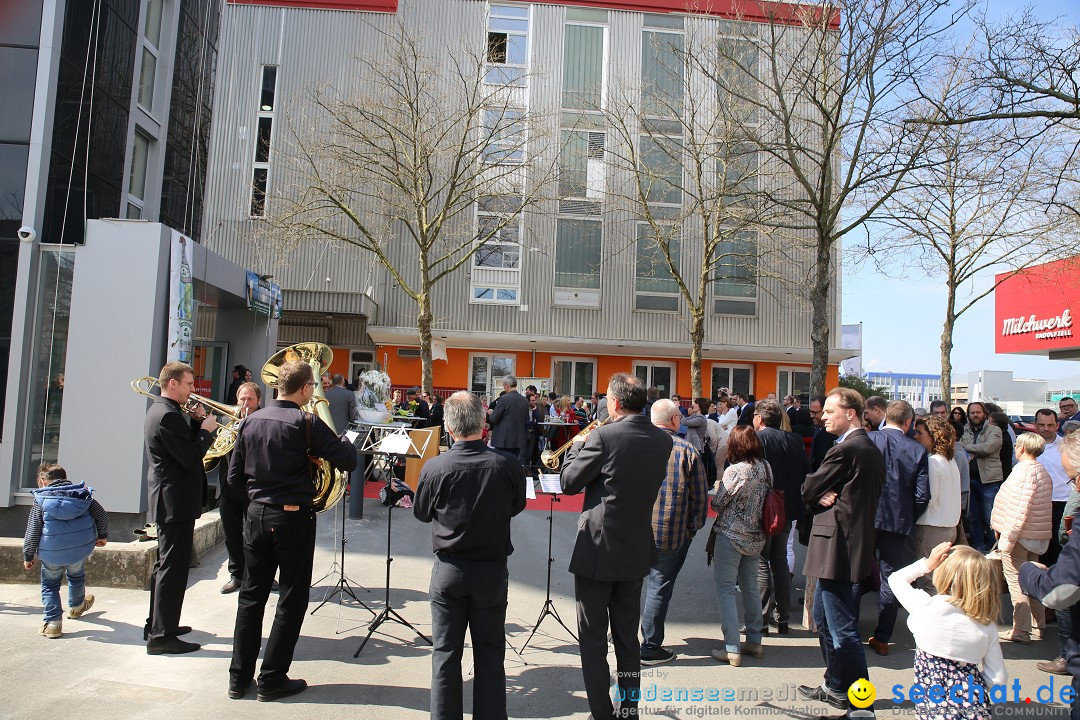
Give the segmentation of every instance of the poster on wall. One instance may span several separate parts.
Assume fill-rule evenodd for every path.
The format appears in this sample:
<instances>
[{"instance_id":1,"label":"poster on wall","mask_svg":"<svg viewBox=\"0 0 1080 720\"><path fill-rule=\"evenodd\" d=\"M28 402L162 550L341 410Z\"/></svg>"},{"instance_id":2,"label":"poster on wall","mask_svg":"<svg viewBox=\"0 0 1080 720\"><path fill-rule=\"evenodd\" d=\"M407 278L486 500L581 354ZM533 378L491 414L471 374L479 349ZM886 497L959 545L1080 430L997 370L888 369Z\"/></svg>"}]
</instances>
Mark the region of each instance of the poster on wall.
<instances>
[{"instance_id":1,"label":"poster on wall","mask_svg":"<svg viewBox=\"0 0 1080 720\"><path fill-rule=\"evenodd\" d=\"M283 305L283 295L280 285L270 283L268 278L264 278L252 271L246 271L246 291L248 308L259 314L275 319L280 319Z\"/></svg>"},{"instance_id":2,"label":"poster on wall","mask_svg":"<svg viewBox=\"0 0 1080 720\"><path fill-rule=\"evenodd\" d=\"M170 270L169 338L167 356L169 362L177 361L191 364L193 358L192 347L194 332L194 304L191 265L191 240L174 230L171 249Z\"/></svg>"}]
</instances>

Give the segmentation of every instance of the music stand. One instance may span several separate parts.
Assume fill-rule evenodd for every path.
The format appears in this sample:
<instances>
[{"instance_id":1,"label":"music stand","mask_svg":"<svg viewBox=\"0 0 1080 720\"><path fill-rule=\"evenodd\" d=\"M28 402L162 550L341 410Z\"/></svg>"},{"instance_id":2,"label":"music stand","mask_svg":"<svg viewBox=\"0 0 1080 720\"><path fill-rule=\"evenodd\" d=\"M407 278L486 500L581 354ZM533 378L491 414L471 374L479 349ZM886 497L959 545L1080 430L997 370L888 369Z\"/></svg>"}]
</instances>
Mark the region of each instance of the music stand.
<instances>
[{"instance_id":1,"label":"music stand","mask_svg":"<svg viewBox=\"0 0 1080 720\"><path fill-rule=\"evenodd\" d=\"M565 629L577 643L578 639L560 617L551 598L551 568L554 561L552 553L552 540L554 504L560 501L559 496L562 492L557 474L540 474L541 492L548 493L550 501L548 520L548 547L546 593L546 598L540 614L537 619L531 632L518 654L527 665L522 655L531 640L546 617L551 616Z\"/></svg>"},{"instance_id":2,"label":"music stand","mask_svg":"<svg viewBox=\"0 0 1080 720\"><path fill-rule=\"evenodd\" d=\"M328 591L321 603L309 613L312 615L336 596L338 597L338 604L341 605L346 594L376 617L376 612L358 598L353 589L352 584L367 592L372 592L367 588L353 580L351 585L350 580L347 576L345 570L345 546L347 542L345 534L345 514L344 508L352 491L351 481L342 498L337 504L337 513L340 518L340 564L336 549L333 563L327 573L310 585L313 588L332 575L337 573L338 577L332 591Z\"/></svg>"},{"instance_id":3,"label":"music stand","mask_svg":"<svg viewBox=\"0 0 1080 720\"><path fill-rule=\"evenodd\" d=\"M361 449L362 453L398 458L410 458L419 459L424 457L432 436L430 430L409 430L407 426L395 425L373 425L364 439ZM392 521L394 502L388 505L386 549L385 604L383 608L370 623L367 634L354 654L354 658L358 657L375 631L385 622L395 622L411 629L428 645L433 645L432 641L401 616L391 605L390 594L391 564L393 560L391 555ZM391 472L386 481L388 494L393 477ZM422 442L419 449L416 441Z\"/></svg>"}]
</instances>

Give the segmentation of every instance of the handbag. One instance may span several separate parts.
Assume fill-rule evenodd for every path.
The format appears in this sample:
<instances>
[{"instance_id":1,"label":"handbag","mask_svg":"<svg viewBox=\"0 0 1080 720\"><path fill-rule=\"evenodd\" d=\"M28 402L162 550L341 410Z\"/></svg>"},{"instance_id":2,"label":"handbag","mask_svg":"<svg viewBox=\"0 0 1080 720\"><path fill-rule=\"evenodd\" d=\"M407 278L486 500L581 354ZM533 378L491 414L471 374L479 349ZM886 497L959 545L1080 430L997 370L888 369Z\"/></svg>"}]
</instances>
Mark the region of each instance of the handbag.
<instances>
[{"instance_id":1,"label":"handbag","mask_svg":"<svg viewBox=\"0 0 1080 720\"><path fill-rule=\"evenodd\" d=\"M771 490L765 497L762 516L762 528L765 534L771 536L781 533L787 525L786 513L784 499L784 492L780 490Z\"/></svg>"}]
</instances>

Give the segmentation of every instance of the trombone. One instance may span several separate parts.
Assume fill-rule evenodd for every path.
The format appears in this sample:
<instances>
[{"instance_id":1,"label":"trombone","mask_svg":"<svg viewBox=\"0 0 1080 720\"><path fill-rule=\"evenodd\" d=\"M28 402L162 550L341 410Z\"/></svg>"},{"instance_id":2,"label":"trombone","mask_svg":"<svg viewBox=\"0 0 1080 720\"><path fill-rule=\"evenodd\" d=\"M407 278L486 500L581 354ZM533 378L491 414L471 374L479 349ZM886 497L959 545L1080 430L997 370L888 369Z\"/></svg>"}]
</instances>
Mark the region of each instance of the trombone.
<instances>
[{"instance_id":1,"label":"trombone","mask_svg":"<svg viewBox=\"0 0 1080 720\"><path fill-rule=\"evenodd\" d=\"M557 470L561 463L561 457L579 437L583 439L596 428L608 423L611 419L610 416L602 420L594 420L579 431L576 435L563 445L554 451L548 450L544 450L541 454L541 463L550 470Z\"/></svg>"},{"instance_id":2,"label":"trombone","mask_svg":"<svg viewBox=\"0 0 1080 720\"><path fill-rule=\"evenodd\" d=\"M195 409L201 405L209 412L223 416L228 419L227 423L218 422L213 441L203 459L204 471L209 472L217 466L221 458L232 450L235 444L239 425L245 414L241 405L232 406L217 402L192 392L182 410L193 417ZM152 398L159 397L159 393L151 392L156 388L160 388L160 383L156 378L145 376L132 380L131 389L141 395Z\"/></svg>"}]
</instances>

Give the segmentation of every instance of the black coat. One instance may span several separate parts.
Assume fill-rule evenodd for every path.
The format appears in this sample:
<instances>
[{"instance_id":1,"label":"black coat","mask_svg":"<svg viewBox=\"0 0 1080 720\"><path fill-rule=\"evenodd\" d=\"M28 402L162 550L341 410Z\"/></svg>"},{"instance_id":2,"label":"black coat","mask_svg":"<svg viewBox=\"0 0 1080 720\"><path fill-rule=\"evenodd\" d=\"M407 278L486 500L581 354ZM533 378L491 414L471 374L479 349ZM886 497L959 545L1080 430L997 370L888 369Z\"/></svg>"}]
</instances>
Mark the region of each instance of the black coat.
<instances>
[{"instance_id":1,"label":"black coat","mask_svg":"<svg viewBox=\"0 0 1080 720\"><path fill-rule=\"evenodd\" d=\"M770 427L765 427L757 431L757 435L763 447L766 460L772 469L773 479L773 489L784 492L786 514L788 522L799 519L803 512L801 489L809 468L802 440L793 433Z\"/></svg>"},{"instance_id":2,"label":"black coat","mask_svg":"<svg viewBox=\"0 0 1080 720\"><path fill-rule=\"evenodd\" d=\"M526 424L529 418L530 410L528 400L520 393L515 390L504 394L499 398L489 416L489 421L492 428L491 446L497 448L524 448L527 442L527 435Z\"/></svg>"},{"instance_id":3,"label":"black coat","mask_svg":"<svg viewBox=\"0 0 1080 720\"><path fill-rule=\"evenodd\" d=\"M1059 612L1069 612L1071 619L1071 637L1074 642L1080 639L1080 539L1075 539L1070 536L1070 540L1063 547L1056 563L1045 571L1029 562L1021 565L1019 573L1019 582L1023 593L1040 601L1043 605ZM1070 654L1066 658L1068 672L1074 677L1080 676L1080 655Z\"/></svg>"},{"instance_id":4,"label":"black coat","mask_svg":"<svg viewBox=\"0 0 1080 720\"><path fill-rule=\"evenodd\" d=\"M885 465L881 453L862 429L854 429L842 443L833 446L826 455L819 469L806 477L802 489L802 498L808 509L815 513L803 573L809 577L832 579L845 582L858 582L869 576L875 559L874 555L876 534L874 520L885 479ZM839 496L832 506L824 509L818 502L828 491L836 491Z\"/></svg>"},{"instance_id":5,"label":"black coat","mask_svg":"<svg viewBox=\"0 0 1080 720\"><path fill-rule=\"evenodd\" d=\"M201 514L206 482L202 460L213 440L213 435L200 427L200 423L182 412L178 403L168 398L156 397L146 415L144 422L145 451L149 465L147 473L148 495L148 521L158 523L195 521Z\"/></svg>"},{"instance_id":6,"label":"black coat","mask_svg":"<svg viewBox=\"0 0 1080 720\"><path fill-rule=\"evenodd\" d=\"M563 491L570 496L584 491L585 497L569 569L573 574L605 582L638 580L646 575L657 556L652 529L652 513L658 492L665 478L672 447L671 434L653 425L646 416L635 414L607 424L591 432L584 442L575 443L567 450L561 480Z\"/></svg>"},{"instance_id":7,"label":"black coat","mask_svg":"<svg viewBox=\"0 0 1080 720\"><path fill-rule=\"evenodd\" d=\"M749 402L741 408L738 420L736 425L746 425L753 426L754 408L755 402Z\"/></svg>"}]
</instances>

